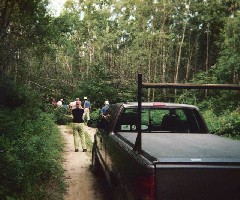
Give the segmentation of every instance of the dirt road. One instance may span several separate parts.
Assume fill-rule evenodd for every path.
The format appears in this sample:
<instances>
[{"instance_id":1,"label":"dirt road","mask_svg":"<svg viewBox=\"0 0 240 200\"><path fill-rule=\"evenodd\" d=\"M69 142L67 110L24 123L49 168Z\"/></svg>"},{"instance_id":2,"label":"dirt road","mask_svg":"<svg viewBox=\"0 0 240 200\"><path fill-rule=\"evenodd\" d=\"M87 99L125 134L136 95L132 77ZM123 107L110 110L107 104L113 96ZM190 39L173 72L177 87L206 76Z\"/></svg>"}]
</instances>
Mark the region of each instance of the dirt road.
<instances>
[{"instance_id":1,"label":"dirt road","mask_svg":"<svg viewBox=\"0 0 240 200\"><path fill-rule=\"evenodd\" d=\"M65 171L64 176L65 174L65 180L68 186L67 193L65 196L65 200L110 200L107 189L105 180L95 177L92 173L90 168L91 164L91 153L89 149L88 152L81 152L83 151L75 152L74 147L72 130L67 126L58 126L65 140L64 158L63 165ZM95 131L96 130L92 128L86 127L88 131L89 136L93 141L93 136Z\"/></svg>"}]
</instances>

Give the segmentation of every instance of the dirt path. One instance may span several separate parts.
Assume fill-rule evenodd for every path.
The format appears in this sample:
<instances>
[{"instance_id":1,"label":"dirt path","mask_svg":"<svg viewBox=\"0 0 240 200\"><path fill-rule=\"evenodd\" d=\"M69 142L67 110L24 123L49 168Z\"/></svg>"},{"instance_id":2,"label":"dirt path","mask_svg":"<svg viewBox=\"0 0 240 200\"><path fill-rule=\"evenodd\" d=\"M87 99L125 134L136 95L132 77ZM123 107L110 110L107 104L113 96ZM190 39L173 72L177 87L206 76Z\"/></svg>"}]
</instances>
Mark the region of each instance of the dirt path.
<instances>
[{"instance_id":1,"label":"dirt path","mask_svg":"<svg viewBox=\"0 0 240 200\"><path fill-rule=\"evenodd\" d=\"M88 148L88 152L82 152L81 150L78 152L74 152L74 147L72 130L67 126L58 126L65 140L64 158L63 165L65 171L64 176L65 174L65 180L68 186L67 194L65 196L64 200L106 200L110 198L106 196L107 191L104 185L106 184L104 180L100 180L95 177L92 173L90 169L91 163L91 153ZM87 127L88 132L89 136L93 141L93 136L95 132L95 129Z\"/></svg>"}]
</instances>

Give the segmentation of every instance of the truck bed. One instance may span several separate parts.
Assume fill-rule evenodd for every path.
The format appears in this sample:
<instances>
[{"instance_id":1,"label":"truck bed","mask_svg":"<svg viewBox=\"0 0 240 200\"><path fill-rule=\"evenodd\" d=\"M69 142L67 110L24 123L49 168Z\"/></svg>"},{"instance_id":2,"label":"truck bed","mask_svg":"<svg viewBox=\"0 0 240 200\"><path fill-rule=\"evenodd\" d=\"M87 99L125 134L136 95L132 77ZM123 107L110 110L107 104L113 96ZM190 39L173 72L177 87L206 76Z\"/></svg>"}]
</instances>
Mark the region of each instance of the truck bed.
<instances>
[{"instance_id":1,"label":"truck bed","mask_svg":"<svg viewBox=\"0 0 240 200\"><path fill-rule=\"evenodd\" d=\"M233 162L240 163L240 142L219 136L211 134L206 134L172 133L142 133L142 147L143 151L152 156L156 158L158 162ZM118 132L118 134L124 138L133 145L136 139L137 133L129 132Z\"/></svg>"},{"instance_id":2,"label":"truck bed","mask_svg":"<svg viewBox=\"0 0 240 200\"><path fill-rule=\"evenodd\" d=\"M155 169L156 191L156 199L175 200L240 200L240 194L239 190L240 184L240 142L210 134L164 133L142 133L142 148L144 156L151 159ZM123 132L125 133L118 133L123 140L128 141L129 144L134 144L137 134L129 133Z\"/></svg>"}]
</instances>

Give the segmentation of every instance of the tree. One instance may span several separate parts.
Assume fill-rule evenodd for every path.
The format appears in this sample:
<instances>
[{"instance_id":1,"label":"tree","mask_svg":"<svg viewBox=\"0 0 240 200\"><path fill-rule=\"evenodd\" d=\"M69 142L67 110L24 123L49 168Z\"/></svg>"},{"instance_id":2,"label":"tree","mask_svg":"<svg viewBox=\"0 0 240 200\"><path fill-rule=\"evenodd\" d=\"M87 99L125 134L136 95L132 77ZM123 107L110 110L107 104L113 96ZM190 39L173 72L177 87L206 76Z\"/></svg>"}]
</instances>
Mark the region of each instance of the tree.
<instances>
[{"instance_id":1,"label":"tree","mask_svg":"<svg viewBox=\"0 0 240 200\"><path fill-rule=\"evenodd\" d=\"M221 45L222 50L216 66L215 70L219 79L220 80L224 82L231 83L239 84L240 64L240 60L239 56L240 52L240 38L239 34L240 28L240 16L239 12L235 14L235 17L229 17L226 21L226 25L222 34L223 42Z\"/></svg>"}]
</instances>

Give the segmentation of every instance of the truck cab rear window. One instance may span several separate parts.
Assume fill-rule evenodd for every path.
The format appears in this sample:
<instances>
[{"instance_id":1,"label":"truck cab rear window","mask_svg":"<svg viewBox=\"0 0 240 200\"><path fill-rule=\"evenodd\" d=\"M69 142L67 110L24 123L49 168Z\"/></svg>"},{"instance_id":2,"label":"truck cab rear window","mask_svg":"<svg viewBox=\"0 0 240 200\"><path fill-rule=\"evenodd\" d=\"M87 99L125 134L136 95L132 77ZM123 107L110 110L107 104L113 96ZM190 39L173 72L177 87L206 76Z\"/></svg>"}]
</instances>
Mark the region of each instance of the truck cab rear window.
<instances>
[{"instance_id":1,"label":"truck cab rear window","mask_svg":"<svg viewBox=\"0 0 240 200\"><path fill-rule=\"evenodd\" d=\"M141 127L142 131L153 132L172 132L195 133L199 133L204 132L202 125L198 122L199 120L199 116L196 116L198 112L194 112L194 109L184 108L143 108L141 114ZM117 123L117 131L128 132L137 132L137 108L126 108L121 115Z\"/></svg>"}]
</instances>

